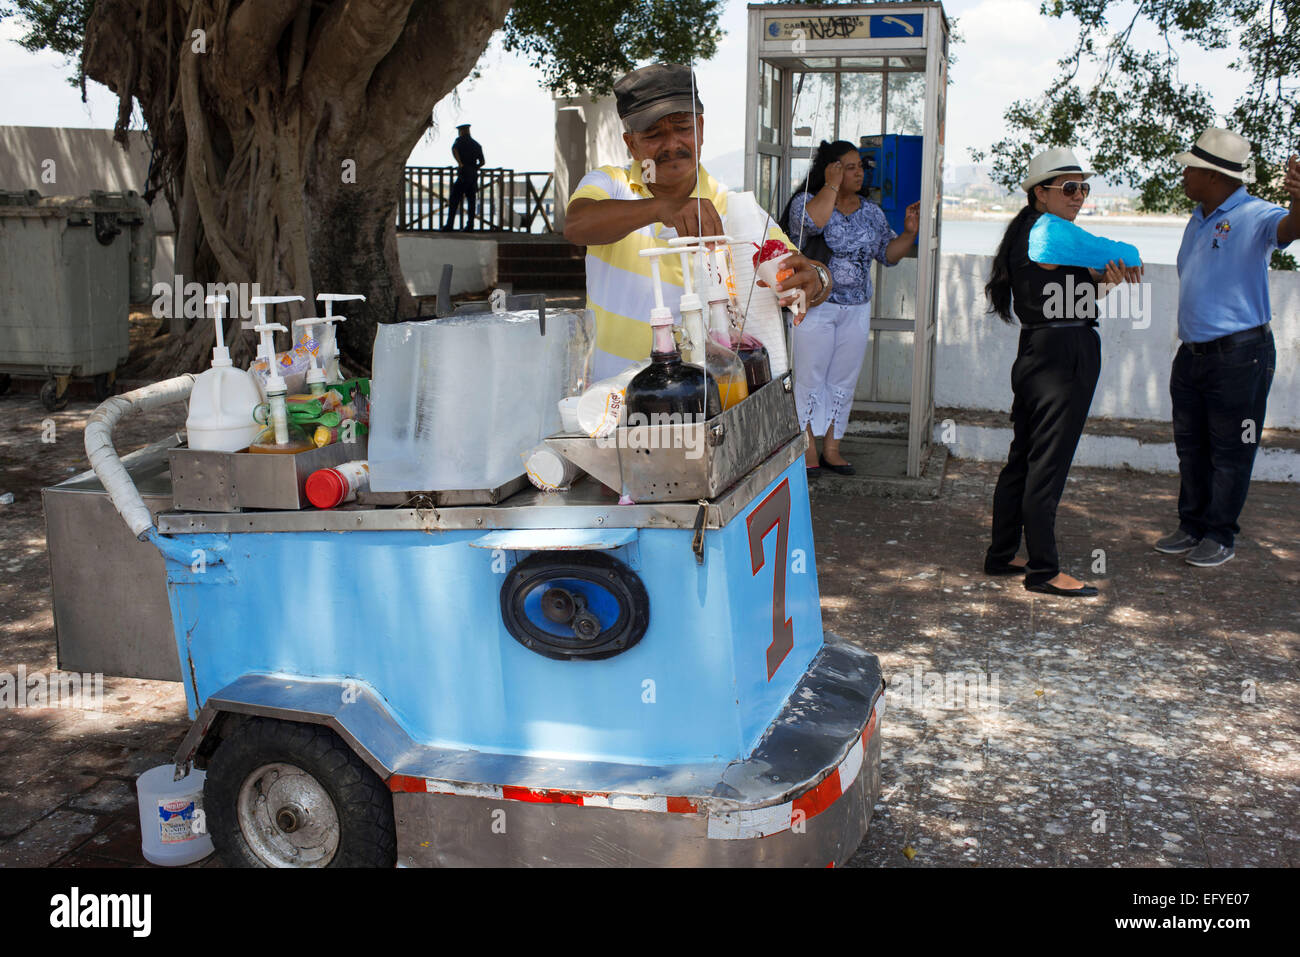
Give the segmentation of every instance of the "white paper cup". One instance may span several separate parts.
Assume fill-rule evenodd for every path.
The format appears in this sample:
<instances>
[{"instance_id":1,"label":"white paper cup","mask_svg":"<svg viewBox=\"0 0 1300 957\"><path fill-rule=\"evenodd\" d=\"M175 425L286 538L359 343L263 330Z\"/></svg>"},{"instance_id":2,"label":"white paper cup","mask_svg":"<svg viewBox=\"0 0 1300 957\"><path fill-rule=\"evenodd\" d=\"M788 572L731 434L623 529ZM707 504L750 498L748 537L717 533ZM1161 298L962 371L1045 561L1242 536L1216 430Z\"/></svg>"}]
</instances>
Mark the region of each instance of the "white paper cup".
<instances>
[{"instance_id":1,"label":"white paper cup","mask_svg":"<svg viewBox=\"0 0 1300 957\"><path fill-rule=\"evenodd\" d=\"M568 433L575 433L580 431L578 412L578 407L580 400L580 396L570 396L559 400L558 406L563 432Z\"/></svg>"}]
</instances>

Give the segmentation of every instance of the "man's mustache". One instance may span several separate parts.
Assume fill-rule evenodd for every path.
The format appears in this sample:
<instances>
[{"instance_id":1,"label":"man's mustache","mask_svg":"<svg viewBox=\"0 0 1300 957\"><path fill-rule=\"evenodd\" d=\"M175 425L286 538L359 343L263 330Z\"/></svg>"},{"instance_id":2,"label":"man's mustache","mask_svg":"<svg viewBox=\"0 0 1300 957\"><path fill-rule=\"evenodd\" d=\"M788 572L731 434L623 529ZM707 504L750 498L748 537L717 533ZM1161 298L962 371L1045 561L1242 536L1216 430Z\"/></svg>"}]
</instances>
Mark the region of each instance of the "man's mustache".
<instances>
[{"instance_id":1,"label":"man's mustache","mask_svg":"<svg viewBox=\"0 0 1300 957\"><path fill-rule=\"evenodd\" d=\"M655 163L663 163L678 159L694 159L694 155L690 150L684 149L674 151L663 151L655 157Z\"/></svg>"}]
</instances>

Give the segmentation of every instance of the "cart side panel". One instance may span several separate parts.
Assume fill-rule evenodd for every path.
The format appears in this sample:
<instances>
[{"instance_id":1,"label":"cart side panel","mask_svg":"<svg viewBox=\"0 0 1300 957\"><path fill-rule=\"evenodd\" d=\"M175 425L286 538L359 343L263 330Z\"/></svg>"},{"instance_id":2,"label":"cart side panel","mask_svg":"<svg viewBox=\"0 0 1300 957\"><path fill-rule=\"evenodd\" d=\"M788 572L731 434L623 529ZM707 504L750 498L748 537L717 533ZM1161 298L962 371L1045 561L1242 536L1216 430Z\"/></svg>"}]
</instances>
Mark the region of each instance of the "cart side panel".
<instances>
[{"instance_id":1,"label":"cart side panel","mask_svg":"<svg viewBox=\"0 0 1300 957\"><path fill-rule=\"evenodd\" d=\"M744 751L747 755L762 736L824 642L805 465L801 457L771 483L718 534L728 557L729 593L734 598L731 606L732 632L735 637L735 669Z\"/></svg>"},{"instance_id":2,"label":"cart side panel","mask_svg":"<svg viewBox=\"0 0 1300 957\"><path fill-rule=\"evenodd\" d=\"M535 654L511 637L500 620L499 592L511 562L526 555L469 547L480 532L373 531L176 536L178 541L222 554L222 564L201 571L169 562L169 595L192 714L212 694L247 673L358 680L376 690L410 737L421 743L498 752L630 762L672 763L740 757L743 744L732 655L731 608L749 596L727 596L730 558L748 563L748 555L726 556L720 537L709 542L710 558L701 568L692 560L690 530L654 530L637 543L611 553L639 569L650 597L650 627L640 644L614 657L597 661L555 660Z\"/></svg>"}]
</instances>

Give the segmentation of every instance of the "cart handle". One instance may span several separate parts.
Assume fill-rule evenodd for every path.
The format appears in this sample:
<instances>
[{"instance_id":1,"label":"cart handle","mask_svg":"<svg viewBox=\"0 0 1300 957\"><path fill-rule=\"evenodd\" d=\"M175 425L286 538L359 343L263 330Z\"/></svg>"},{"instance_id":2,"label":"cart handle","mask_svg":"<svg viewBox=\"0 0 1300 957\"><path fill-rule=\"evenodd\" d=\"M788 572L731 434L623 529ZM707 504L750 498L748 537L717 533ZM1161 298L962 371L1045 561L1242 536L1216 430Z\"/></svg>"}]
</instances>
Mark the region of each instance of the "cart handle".
<instances>
[{"instance_id":1,"label":"cart handle","mask_svg":"<svg viewBox=\"0 0 1300 957\"><path fill-rule=\"evenodd\" d=\"M113 430L120 419L139 412L184 401L190 396L196 376L188 373L175 378L143 387L121 395L111 397L99 405L91 415L84 430L84 444L90 464L116 510L136 537L142 541L157 538L150 510L145 504L131 477L122 463L113 444Z\"/></svg>"}]
</instances>

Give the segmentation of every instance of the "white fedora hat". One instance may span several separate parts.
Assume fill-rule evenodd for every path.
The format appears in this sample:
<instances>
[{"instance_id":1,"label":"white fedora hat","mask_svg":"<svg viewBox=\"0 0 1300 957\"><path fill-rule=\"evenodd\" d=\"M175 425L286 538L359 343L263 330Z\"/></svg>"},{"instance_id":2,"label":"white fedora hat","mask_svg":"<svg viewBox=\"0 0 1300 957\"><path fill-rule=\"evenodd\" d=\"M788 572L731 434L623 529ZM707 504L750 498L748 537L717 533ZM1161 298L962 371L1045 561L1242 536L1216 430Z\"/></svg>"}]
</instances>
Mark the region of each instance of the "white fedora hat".
<instances>
[{"instance_id":1,"label":"white fedora hat","mask_svg":"<svg viewBox=\"0 0 1300 957\"><path fill-rule=\"evenodd\" d=\"M1236 133L1226 129L1211 127L1200 135L1191 150L1177 154L1173 159L1183 165L1214 170L1247 183L1254 181L1254 174L1250 159L1251 146L1248 140Z\"/></svg>"},{"instance_id":2,"label":"white fedora hat","mask_svg":"<svg viewBox=\"0 0 1300 957\"><path fill-rule=\"evenodd\" d=\"M1041 184L1064 174L1077 173L1083 180L1093 175L1092 171L1083 169L1071 149L1058 147L1046 150L1034 156L1030 161L1026 178L1021 184L1021 190L1029 191L1033 186Z\"/></svg>"}]
</instances>

